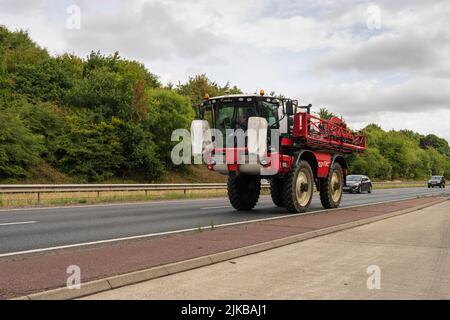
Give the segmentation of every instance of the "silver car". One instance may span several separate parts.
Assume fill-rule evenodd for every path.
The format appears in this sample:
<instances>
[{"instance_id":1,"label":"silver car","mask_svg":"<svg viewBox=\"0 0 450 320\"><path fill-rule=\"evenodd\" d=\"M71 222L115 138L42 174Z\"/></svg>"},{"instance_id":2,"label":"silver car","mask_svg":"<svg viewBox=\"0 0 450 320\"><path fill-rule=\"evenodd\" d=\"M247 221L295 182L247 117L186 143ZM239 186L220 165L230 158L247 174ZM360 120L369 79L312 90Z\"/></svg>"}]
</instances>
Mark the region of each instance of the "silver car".
<instances>
[{"instance_id":1,"label":"silver car","mask_svg":"<svg viewBox=\"0 0 450 320\"><path fill-rule=\"evenodd\" d=\"M373 186L371 181L367 176L361 175L350 175L346 177L346 184L344 187L344 192L355 193L361 193L365 192L372 193L372 190Z\"/></svg>"}]
</instances>

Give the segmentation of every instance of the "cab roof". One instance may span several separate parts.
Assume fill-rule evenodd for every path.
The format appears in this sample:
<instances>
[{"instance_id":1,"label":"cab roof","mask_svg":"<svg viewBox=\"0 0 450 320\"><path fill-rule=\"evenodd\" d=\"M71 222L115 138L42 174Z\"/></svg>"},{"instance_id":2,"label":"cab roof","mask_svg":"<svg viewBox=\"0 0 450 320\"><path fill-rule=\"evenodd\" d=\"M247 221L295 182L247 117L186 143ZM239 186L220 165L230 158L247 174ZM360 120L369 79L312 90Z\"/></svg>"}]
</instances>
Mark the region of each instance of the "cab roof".
<instances>
[{"instance_id":1,"label":"cab roof","mask_svg":"<svg viewBox=\"0 0 450 320\"><path fill-rule=\"evenodd\" d=\"M252 98L271 99L279 99L281 98L270 96L265 96L267 95L262 96L257 94L231 94L229 95L224 95L220 96L210 97L209 100L232 98Z\"/></svg>"}]
</instances>

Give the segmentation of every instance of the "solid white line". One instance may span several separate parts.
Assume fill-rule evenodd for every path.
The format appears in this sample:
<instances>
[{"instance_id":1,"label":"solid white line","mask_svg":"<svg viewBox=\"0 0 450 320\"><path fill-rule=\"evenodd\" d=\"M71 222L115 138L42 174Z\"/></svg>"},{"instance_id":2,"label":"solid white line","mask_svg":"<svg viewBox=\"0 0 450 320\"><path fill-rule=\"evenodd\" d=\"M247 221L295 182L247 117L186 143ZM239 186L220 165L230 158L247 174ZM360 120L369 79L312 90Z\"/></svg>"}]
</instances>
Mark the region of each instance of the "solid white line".
<instances>
[{"instance_id":1,"label":"solid white line","mask_svg":"<svg viewBox=\"0 0 450 320\"><path fill-rule=\"evenodd\" d=\"M214 207L210 207L200 208L200 210L204 210L215 209L230 208L232 207L228 205L229 206L222 206Z\"/></svg>"},{"instance_id":2,"label":"solid white line","mask_svg":"<svg viewBox=\"0 0 450 320\"><path fill-rule=\"evenodd\" d=\"M158 236L168 235L187 232L197 231L200 228L188 228L190 229L177 230L165 232L142 235L96 241L76 244L37 249L0 254L0 258L18 255L37 253L49 251L94 245L101 244L124 241L146 238L150 238ZM326 212L330 212L367 206L395 202L405 200L417 199L419 197L415 196L410 198L398 199L374 203L351 206L334 209L321 210L304 213L290 214L268 218L257 219L217 225L213 228L217 228L240 225L256 222L261 222L289 218L299 216L315 214ZM201 229L211 229L213 226L205 226Z\"/></svg>"},{"instance_id":3,"label":"solid white line","mask_svg":"<svg viewBox=\"0 0 450 320\"><path fill-rule=\"evenodd\" d=\"M37 221L28 221L24 222L18 222L4 223L0 224L0 226L7 226L16 225L31 224L37 223Z\"/></svg>"}]
</instances>

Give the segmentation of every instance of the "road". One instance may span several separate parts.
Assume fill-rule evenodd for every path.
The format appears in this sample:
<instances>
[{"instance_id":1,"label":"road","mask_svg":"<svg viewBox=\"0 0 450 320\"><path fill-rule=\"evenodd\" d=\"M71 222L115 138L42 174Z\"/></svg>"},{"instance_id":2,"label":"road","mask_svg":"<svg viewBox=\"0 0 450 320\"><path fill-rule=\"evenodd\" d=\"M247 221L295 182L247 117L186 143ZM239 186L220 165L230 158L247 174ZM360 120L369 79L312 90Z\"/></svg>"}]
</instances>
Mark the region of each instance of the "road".
<instances>
[{"instance_id":1,"label":"road","mask_svg":"<svg viewBox=\"0 0 450 320\"><path fill-rule=\"evenodd\" d=\"M274 217L286 214L284 208L275 208L268 196L263 196L253 212L236 212L231 208L227 199L213 199L191 200L104 205L51 208L45 208L10 210L0 210L0 255L25 251L93 242L194 228L265 218ZM417 196L442 194L442 189L407 188L397 189L374 190L373 194L345 194L341 206L345 207L408 198ZM309 212L323 210L316 193Z\"/></svg>"},{"instance_id":2,"label":"road","mask_svg":"<svg viewBox=\"0 0 450 320\"><path fill-rule=\"evenodd\" d=\"M263 252L200 268L112 290L86 297L86 299L218 299L224 300L243 299L290 299L450 299L450 215L450 201L438 205L396 217Z\"/></svg>"}]
</instances>

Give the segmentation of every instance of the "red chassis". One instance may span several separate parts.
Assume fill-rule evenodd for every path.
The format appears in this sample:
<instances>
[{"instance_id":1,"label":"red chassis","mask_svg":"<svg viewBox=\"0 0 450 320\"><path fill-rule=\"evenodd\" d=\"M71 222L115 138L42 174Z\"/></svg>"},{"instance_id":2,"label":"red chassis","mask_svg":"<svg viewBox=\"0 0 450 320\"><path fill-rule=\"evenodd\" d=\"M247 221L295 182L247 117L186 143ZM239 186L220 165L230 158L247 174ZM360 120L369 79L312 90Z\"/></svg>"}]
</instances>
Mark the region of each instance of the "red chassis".
<instances>
[{"instance_id":1,"label":"red chassis","mask_svg":"<svg viewBox=\"0 0 450 320\"><path fill-rule=\"evenodd\" d=\"M355 133L347 128L346 124L341 119L334 117L329 120L324 120L307 113L299 113L294 116L294 122L292 139L287 137L280 137L280 152L266 154L267 163L260 166L260 174L267 176L288 173L298 157L306 153L309 155L308 160L311 166L315 170L314 174L315 178L326 178L329 174L329 169L335 160L340 161L345 177L347 174L348 167L343 156L345 154L366 150L366 140L363 132ZM217 148L212 151L212 156L207 159L208 169L214 171L217 164L212 160L215 156L221 156L228 172L239 172L239 165L245 165L245 161L239 163L239 160L248 156L248 152L247 148Z\"/></svg>"}]
</instances>

